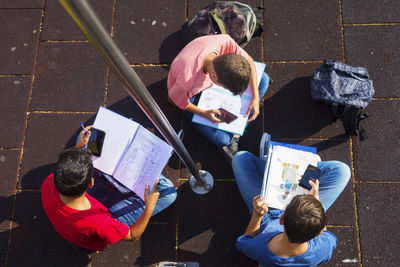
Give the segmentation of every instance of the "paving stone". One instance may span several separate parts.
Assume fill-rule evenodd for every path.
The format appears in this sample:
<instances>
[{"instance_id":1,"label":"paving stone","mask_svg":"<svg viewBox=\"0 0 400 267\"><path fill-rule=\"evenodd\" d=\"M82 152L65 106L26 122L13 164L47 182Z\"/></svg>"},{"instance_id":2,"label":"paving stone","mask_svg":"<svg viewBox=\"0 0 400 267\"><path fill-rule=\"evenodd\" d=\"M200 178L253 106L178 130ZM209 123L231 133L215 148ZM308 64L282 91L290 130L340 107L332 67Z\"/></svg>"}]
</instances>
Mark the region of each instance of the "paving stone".
<instances>
[{"instance_id":1,"label":"paving stone","mask_svg":"<svg viewBox=\"0 0 400 267\"><path fill-rule=\"evenodd\" d=\"M15 148L20 146L23 136L23 132L25 125L25 121L26 111L28 103L32 77L0 77L0 88L2 88L0 92L0 112L2 115L0 120L2 125L7 125L7 127L0 127L0 134L1 138L0 143L0 147L7 148Z\"/></svg>"},{"instance_id":2,"label":"paving stone","mask_svg":"<svg viewBox=\"0 0 400 267\"><path fill-rule=\"evenodd\" d=\"M299 1L284 1L264 0L264 35L265 61L287 61L337 59L342 59L341 37L339 20L340 10L338 1L310 0L298 2Z\"/></svg>"},{"instance_id":3,"label":"paving stone","mask_svg":"<svg viewBox=\"0 0 400 267\"><path fill-rule=\"evenodd\" d=\"M166 78L169 72L165 68L159 67L140 67L135 69L136 72L166 117L173 128L177 133L181 129L182 111L177 108L168 101L168 96L166 82ZM139 123L162 139L165 140L150 120L127 92L123 85L115 75L111 72L107 95L107 99L106 103L108 108L128 118L133 118L133 120ZM164 171L163 174L168 178L176 185L178 184L180 163L179 158L174 153Z\"/></svg>"},{"instance_id":4,"label":"paving stone","mask_svg":"<svg viewBox=\"0 0 400 267\"><path fill-rule=\"evenodd\" d=\"M200 263L200 266L245 266L248 261L247 257L238 251L235 246L235 241L244 231L250 218L249 212L242 199L235 182L218 182L214 182L214 187L211 192L205 195L195 195L189 187L187 182L180 187L178 193L180 197L179 201L180 205L179 210L178 261L195 261Z\"/></svg>"},{"instance_id":5,"label":"paving stone","mask_svg":"<svg viewBox=\"0 0 400 267\"><path fill-rule=\"evenodd\" d=\"M264 101L264 131L270 133L273 138L319 138L323 137L336 139L339 138L343 139L344 128L339 121L333 123L333 117L328 105L318 101L313 100L310 93L309 78L312 74L315 68L321 64L304 64L273 64L268 67L268 72L274 81L270 86L266 94Z\"/></svg>"},{"instance_id":6,"label":"paving stone","mask_svg":"<svg viewBox=\"0 0 400 267\"><path fill-rule=\"evenodd\" d=\"M400 63L400 57L398 51L400 36L400 25L396 26L370 26L344 27L344 36L345 44L346 62L351 65L366 67L374 84L375 92L374 97L400 97L400 72L397 67Z\"/></svg>"},{"instance_id":7,"label":"paving stone","mask_svg":"<svg viewBox=\"0 0 400 267\"><path fill-rule=\"evenodd\" d=\"M183 142L188 151L197 167L201 170L204 170L210 172L214 179L228 179L233 178L233 174L232 169L230 164L223 153L219 151L219 148L210 142L197 131L194 127L191 122L188 121L186 117L184 119L184 127L183 127L185 135ZM181 178L190 178L192 175L188 168L185 167L181 172Z\"/></svg>"},{"instance_id":8,"label":"paving stone","mask_svg":"<svg viewBox=\"0 0 400 267\"><path fill-rule=\"evenodd\" d=\"M351 168L351 157L349 141L347 140L276 140L280 142L316 147L318 155L321 157L322 161L337 160L345 163ZM354 195L352 178L338 198L327 212L328 222L331 225L354 226L355 222Z\"/></svg>"},{"instance_id":9,"label":"paving stone","mask_svg":"<svg viewBox=\"0 0 400 267\"><path fill-rule=\"evenodd\" d=\"M139 1L123 0L117 2L115 14L114 36L117 43L128 60L131 64L138 63L170 63L184 46L183 40L179 31L177 31L185 21L185 3L182 1L165 1L159 0Z\"/></svg>"},{"instance_id":10,"label":"paving stone","mask_svg":"<svg viewBox=\"0 0 400 267\"><path fill-rule=\"evenodd\" d=\"M137 242L121 241L115 244L107 247L102 253L93 255L92 260L92 267L103 266L151 266L155 266L155 264L161 261L175 261L175 254L176 236L175 234L176 224L158 224L150 223L147 227L141 238Z\"/></svg>"},{"instance_id":11,"label":"paving stone","mask_svg":"<svg viewBox=\"0 0 400 267\"><path fill-rule=\"evenodd\" d=\"M343 0L342 2L343 23L352 23L356 24L365 23L372 23L397 22L400 20L400 16L398 10L398 1L394 0L387 0L383 2L379 1L379 2L371 0Z\"/></svg>"},{"instance_id":12,"label":"paving stone","mask_svg":"<svg viewBox=\"0 0 400 267\"><path fill-rule=\"evenodd\" d=\"M39 53L39 58L33 90L31 106L31 110L79 111L97 111L99 106L103 105L105 90L105 73L106 69L105 64L95 51L91 45L87 43L41 43Z\"/></svg>"},{"instance_id":13,"label":"paving stone","mask_svg":"<svg viewBox=\"0 0 400 267\"><path fill-rule=\"evenodd\" d=\"M20 173L19 188L30 189L40 189L42 183L47 176L53 172L54 164L57 160L59 155L64 149L75 145L77 136L81 129L79 122L83 121L85 126L93 123L94 119L94 115L86 114L70 114L34 113L29 115L24 149Z\"/></svg>"},{"instance_id":14,"label":"paving stone","mask_svg":"<svg viewBox=\"0 0 400 267\"><path fill-rule=\"evenodd\" d=\"M41 10L8 10L4 9L0 11L0 25L2 25L0 32L1 41L0 44L0 58L2 59L2 63L0 66L0 74L31 74L33 70L40 26L41 18Z\"/></svg>"},{"instance_id":15,"label":"paving stone","mask_svg":"<svg viewBox=\"0 0 400 267\"><path fill-rule=\"evenodd\" d=\"M355 228L328 227L328 231L330 231L334 233L338 239L338 245L333 254L331 260L327 263L322 266L359 266L358 253L357 241L356 232Z\"/></svg>"},{"instance_id":16,"label":"paving stone","mask_svg":"<svg viewBox=\"0 0 400 267\"><path fill-rule=\"evenodd\" d=\"M9 240L9 230L1 230L0 228L0 262L3 263L5 262L5 260L7 252Z\"/></svg>"},{"instance_id":17,"label":"paving stone","mask_svg":"<svg viewBox=\"0 0 400 267\"><path fill-rule=\"evenodd\" d=\"M0 7L3 8L43 8L45 3L45 0L16 0L12 1L4 0L0 0Z\"/></svg>"},{"instance_id":18,"label":"paving stone","mask_svg":"<svg viewBox=\"0 0 400 267\"><path fill-rule=\"evenodd\" d=\"M181 120L182 112L168 101L167 80L168 70L161 67L140 67L138 68L134 68L138 76L143 82L149 92L150 92L156 103L167 118L174 129L177 133L181 128ZM158 132L153 124L138 105L127 92L123 85L113 73L110 76L110 80L107 95L107 99L106 103L108 108L126 117L131 118L135 121L154 132L159 136L161 136Z\"/></svg>"},{"instance_id":19,"label":"paving stone","mask_svg":"<svg viewBox=\"0 0 400 267\"><path fill-rule=\"evenodd\" d=\"M263 120L262 107L260 107L260 113L256 119L256 120L249 123L245 130L244 135L240 138L239 149L239 150L243 150L251 152L256 155L258 156L259 154L259 149L261 137L263 133Z\"/></svg>"},{"instance_id":20,"label":"paving stone","mask_svg":"<svg viewBox=\"0 0 400 267\"><path fill-rule=\"evenodd\" d=\"M92 252L79 247L65 240L56 233L43 210L41 202L41 191L34 191L17 193L14 217L17 227L12 230L10 244L8 254L7 266L86 266L90 261L88 255Z\"/></svg>"},{"instance_id":21,"label":"paving stone","mask_svg":"<svg viewBox=\"0 0 400 267\"><path fill-rule=\"evenodd\" d=\"M398 137L398 125L400 125L400 117L394 114L399 114L400 110L400 101L377 100L371 102L366 111L372 115L363 122L363 126L368 134L369 138L361 142L355 137L353 138L354 150L354 160L355 176L356 180L393 181L400 181L399 173L400 171L400 141Z\"/></svg>"},{"instance_id":22,"label":"paving stone","mask_svg":"<svg viewBox=\"0 0 400 267\"><path fill-rule=\"evenodd\" d=\"M0 150L0 219L0 229L9 229L13 207L15 190L16 188L18 168L20 155L20 150Z\"/></svg>"},{"instance_id":23,"label":"paving stone","mask_svg":"<svg viewBox=\"0 0 400 267\"><path fill-rule=\"evenodd\" d=\"M363 266L399 266L400 262L398 255L400 245L398 241L400 238L400 234L398 230L397 232L399 219L398 204L400 200L400 184L384 184L380 183L374 184L366 184L362 183L356 185L357 201L357 205L362 261Z\"/></svg>"},{"instance_id":24,"label":"paving stone","mask_svg":"<svg viewBox=\"0 0 400 267\"><path fill-rule=\"evenodd\" d=\"M65 10L62 6L59 1L46 1L45 14L43 22L43 27L40 38L42 40L85 40L87 39L77 25L70 16ZM113 8L113 1L107 0L91 0L87 2L91 5L91 6L99 19L103 24L107 32L111 33L111 28Z\"/></svg>"}]
</instances>

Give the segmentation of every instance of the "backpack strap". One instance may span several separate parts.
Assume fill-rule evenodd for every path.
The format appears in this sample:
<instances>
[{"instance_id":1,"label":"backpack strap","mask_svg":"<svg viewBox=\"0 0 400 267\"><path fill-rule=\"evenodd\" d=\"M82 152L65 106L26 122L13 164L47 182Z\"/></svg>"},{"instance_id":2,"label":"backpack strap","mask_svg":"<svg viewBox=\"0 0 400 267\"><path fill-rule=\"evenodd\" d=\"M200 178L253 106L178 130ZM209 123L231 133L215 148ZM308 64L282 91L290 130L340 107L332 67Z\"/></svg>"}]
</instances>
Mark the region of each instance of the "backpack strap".
<instances>
[{"instance_id":1,"label":"backpack strap","mask_svg":"<svg viewBox=\"0 0 400 267\"><path fill-rule=\"evenodd\" d=\"M360 141L363 141L368 138L368 136L366 132L361 123L361 121L369 117L369 114L366 112L362 112L364 113L359 113L357 120L357 133L358 131Z\"/></svg>"},{"instance_id":2,"label":"backpack strap","mask_svg":"<svg viewBox=\"0 0 400 267\"><path fill-rule=\"evenodd\" d=\"M220 33L222 34L226 34L227 32L225 25L225 24L221 18L221 15L218 9L216 8L214 9L209 11L208 13L209 13L213 28L214 32ZM216 31L219 30L219 32Z\"/></svg>"}]
</instances>

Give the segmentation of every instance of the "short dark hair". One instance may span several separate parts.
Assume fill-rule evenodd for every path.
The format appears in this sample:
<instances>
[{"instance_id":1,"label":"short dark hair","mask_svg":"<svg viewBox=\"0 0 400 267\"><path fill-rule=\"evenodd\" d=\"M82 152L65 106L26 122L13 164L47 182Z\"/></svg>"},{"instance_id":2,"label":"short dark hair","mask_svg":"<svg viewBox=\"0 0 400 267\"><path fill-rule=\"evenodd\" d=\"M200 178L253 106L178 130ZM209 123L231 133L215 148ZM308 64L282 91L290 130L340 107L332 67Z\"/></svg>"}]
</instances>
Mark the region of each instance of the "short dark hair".
<instances>
[{"instance_id":1,"label":"short dark hair","mask_svg":"<svg viewBox=\"0 0 400 267\"><path fill-rule=\"evenodd\" d=\"M218 77L218 82L225 88L231 91L234 95L240 94L245 92L248 86L250 81L251 71L249 63L243 56L237 54L231 53L226 53L228 54L223 54L216 57L213 60L215 71Z\"/></svg>"},{"instance_id":2,"label":"short dark hair","mask_svg":"<svg viewBox=\"0 0 400 267\"><path fill-rule=\"evenodd\" d=\"M93 164L91 158L91 153L88 149L80 147L73 147L68 149L67 149L60 154L59 157L54 174L54 183L57 190L60 194L67 196L74 197L78 197L84 194L88 187L93 176Z\"/></svg>"},{"instance_id":3,"label":"short dark hair","mask_svg":"<svg viewBox=\"0 0 400 267\"><path fill-rule=\"evenodd\" d=\"M311 195L296 195L287 206L284 212L284 228L290 242L295 243L302 243L310 240L318 235L325 226L327 221L326 215L323 207L320 201Z\"/></svg>"}]
</instances>

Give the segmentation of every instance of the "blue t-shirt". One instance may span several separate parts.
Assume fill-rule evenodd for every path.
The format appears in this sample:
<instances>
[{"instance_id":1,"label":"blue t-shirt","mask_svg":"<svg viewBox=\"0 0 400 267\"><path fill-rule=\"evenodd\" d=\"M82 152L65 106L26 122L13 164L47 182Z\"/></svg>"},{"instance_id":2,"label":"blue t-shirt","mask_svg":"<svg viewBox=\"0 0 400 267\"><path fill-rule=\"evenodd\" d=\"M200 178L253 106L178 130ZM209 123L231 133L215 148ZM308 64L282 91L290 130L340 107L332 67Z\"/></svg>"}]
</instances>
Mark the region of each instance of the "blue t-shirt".
<instances>
[{"instance_id":1,"label":"blue t-shirt","mask_svg":"<svg viewBox=\"0 0 400 267\"><path fill-rule=\"evenodd\" d=\"M255 238L248 235L243 235L238 238L236 242L236 245L238 249L250 258L260 262L262 264L268 266L316 266L330 260L333 251L337 245L337 239L335 235L329 231L325 231L320 235L308 241L308 248L306 252L300 255L291 257L281 257L274 254L268 249L267 244L270 239L284 231L284 226L279 224L279 218L283 211L281 210L270 210L263 218L260 228L260 232Z\"/></svg>"}]
</instances>

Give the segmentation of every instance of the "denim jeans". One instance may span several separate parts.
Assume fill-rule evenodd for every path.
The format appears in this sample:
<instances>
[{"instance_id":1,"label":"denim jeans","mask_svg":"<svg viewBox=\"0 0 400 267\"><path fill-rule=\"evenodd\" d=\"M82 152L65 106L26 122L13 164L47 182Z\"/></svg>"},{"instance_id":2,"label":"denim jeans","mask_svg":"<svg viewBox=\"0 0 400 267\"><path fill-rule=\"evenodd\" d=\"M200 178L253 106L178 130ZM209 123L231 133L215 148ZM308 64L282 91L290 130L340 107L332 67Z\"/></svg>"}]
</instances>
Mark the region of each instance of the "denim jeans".
<instances>
[{"instance_id":1,"label":"denim jeans","mask_svg":"<svg viewBox=\"0 0 400 267\"><path fill-rule=\"evenodd\" d=\"M123 223L129 227L137 221L142 214L145 208L145 204L143 200L133 192L122 193L111 183L104 177L105 175L109 179L113 177L96 170L94 173L94 186L87 191L89 195L93 197L104 205L110 212L114 218ZM161 174L158 181L157 190L159 191L160 195L152 215L152 217L169 206L174 202L177 196L177 193L173 183Z\"/></svg>"},{"instance_id":2,"label":"denim jeans","mask_svg":"<svg viewBox=\"0 0 400 267\"><path fill-rule=\"evenodd\" d=\"M266 161L259 158L249 152L241 151L236 153L232 161L232 166L238 187L245 202L251 213L253 210L253 200L254 196L259 195L261 191ZM319 194L320 200L326 212L330 206L331 206L341 193L347 184L351 176L350 168L344 163L337 161L327 161L318 163L317 167L322 170L319 179Z\"/></svg>"},{"instance_id":3,"label":"denim jeans","mask_svg":"<svg viewBox=\"0 0 400 267\"><path fill-rule=\"evenodd\" d=\"M232 141L234 135L225 131L217 129L207 126L196 123L193 123L193 126L206 138L211 142L219 147L229 145ZM268 89L270 80L269 76L264 72L261 79L259 87L259 94L261 100L264 95ZM192 122L192 119L194 114L188 111L184 111L185 116ZM198 95L194 95L190 100L191 103L193 103Z\"/></svg>"}]
</instances>

